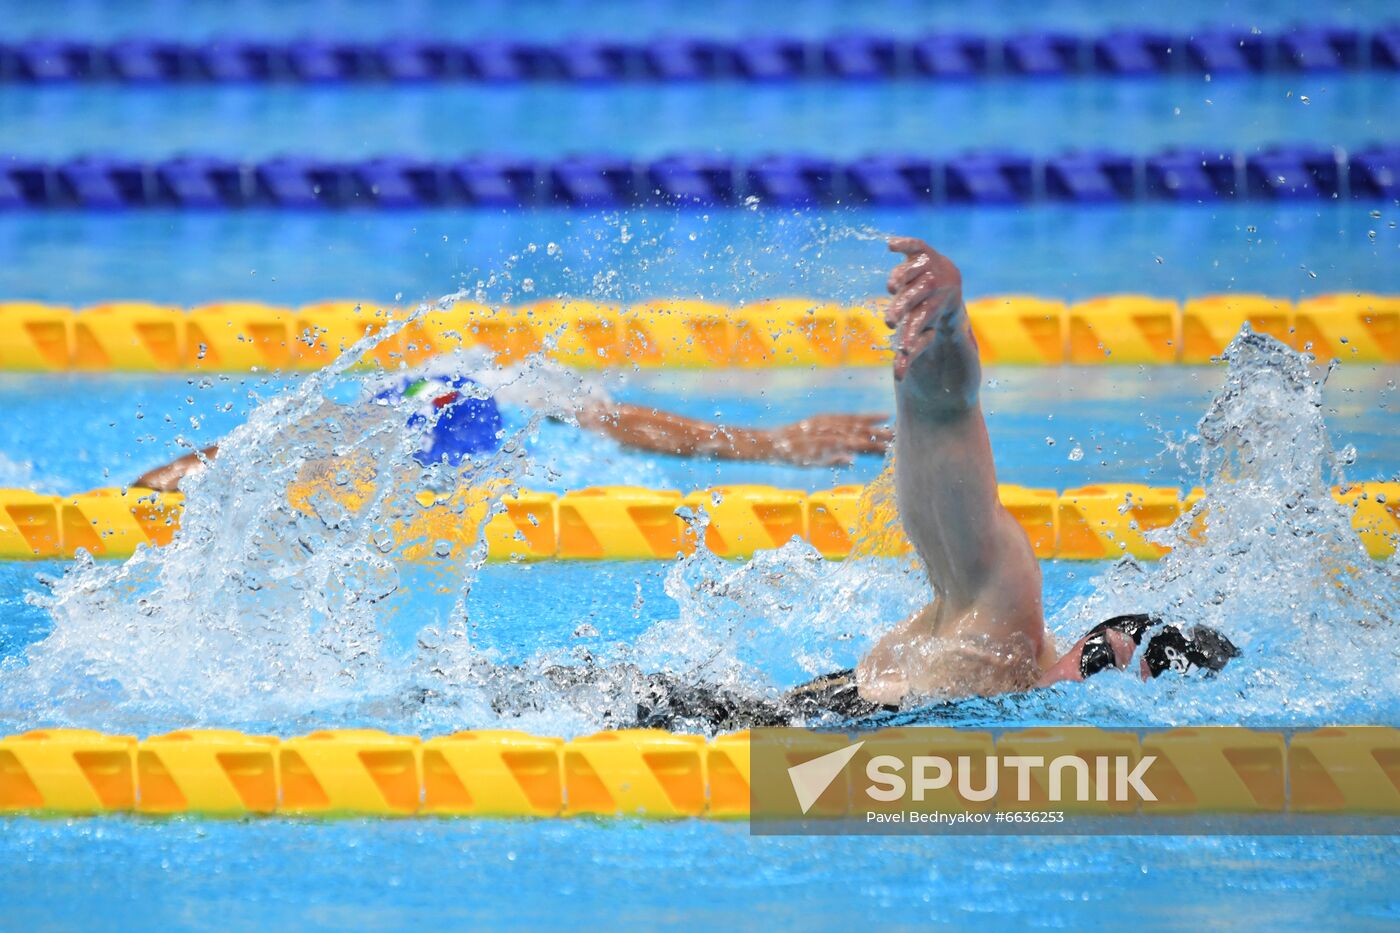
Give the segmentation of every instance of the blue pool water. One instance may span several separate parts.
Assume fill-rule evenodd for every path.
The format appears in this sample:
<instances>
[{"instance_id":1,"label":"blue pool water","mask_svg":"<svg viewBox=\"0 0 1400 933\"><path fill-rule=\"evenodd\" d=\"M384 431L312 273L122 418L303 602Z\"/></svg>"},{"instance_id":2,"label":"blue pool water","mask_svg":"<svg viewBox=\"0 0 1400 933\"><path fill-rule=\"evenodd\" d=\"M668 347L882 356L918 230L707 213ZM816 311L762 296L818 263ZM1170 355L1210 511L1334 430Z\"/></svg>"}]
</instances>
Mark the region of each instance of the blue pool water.
<instances>
[{"instance_id":1,"label":"blue pool water","mask_svg":"<svg viewBox=\"0 0 1400 933\"><path fill-rule=\"evenodd\" d=\"M314 533L291 549L267 488L287 425L268 413L307 384L305 376L0 376L0 484L67 492L118 484L191 444L213 441L253 419L218 488L191 499L208 545L128 563L0 562L0 733L53 723L145 734L198 723L290 734L328 725L372 725L417 735L491 724L573 735L600 727L600 709L558 705L506 722L451 682L481 659L525 666L582 656L701 671L700 654L770 690L851 662L875 632L927 596L901 561L818 562L796 544L756 560L482 566L459 559L386 564ZM1391 929L1400 921L1395 839L1374 837L754 838L742 823L106 819L0 821L0 927L8 929L417 929L453 926L804 927ZM853 301L880 291L889 261L874 231L922 234L961 264L970 296L1023 292L1073 300L1112 291L1182 297L1227 290L1294 297L1349 290L1400 292L1400 214L1393 203L1320 202L991 209L574 211L0 213L0 296L80 305L126 297L185 304L244 298L294 305L333 297L409 303L461 290L498 302L576 295L621 302L677 294L733 302L790 293ZM1042 723L1137 725L1229 722L1270 728L1341 722L1400 723L1396 566L1360 561L1325 506L1328 454L1315 415L1325 416L1335 449L1355 448L1351 479L1397 479L1396 366L1342 365L1320 396L1279 391L1264 369L1217 400L1225 369L988 369L984 399L1002 481L1058 488L1108 479L1180 486L1198 481L1197 445L1173 454L1208 409L1225 430L1212 450L1247 449L1246 482L1214 487L1228 539L1154 568L1045 561L1047 616L1061 640L1116 611L1171 608L1224 629L1247 651L1220 679L1171 684L1101 676L1083 687L923 711L922 717L1002 729ZM191 150L240 160L291 152L350 159L388 152L440 158L486 150L540 157L601 150L639 159L684 149L744 156L779 149L843 158L902 149L937 155L993 144L1037 154L1098 146L1137 154L1175 145L1251 150L1276 141L1355 147L1395 138L1399 78L1370 73L1150 79L577 87L0 87L0 152L57 160L89 151L151 159ZM996 35L1043 27L1094 35L1115 27L1279 29L1295 21L1376 27L1394 16L1383 0L1328 5L1263 2L967 4L817 0L775 21L771 4L540 0L405 0L391 8L364 0L0 1L0 43L36 36L345 37L613 36L969 32ZM887 411L888 373L648 373L598 377L613 396L709 418L766 426L819 411ZM527 485L563 489L606 480L683 489L745 481L808 489L875 478L878 457L834 470L643 457L561 424L524 438L530 469L510 474Z\"/></svg>"},{"instance_id":2,"label":"blue pool water","mask_svg":"<svg viewBox=\"0 0 1400 933\"><path fill-rule=\"evenodd\" d=\"M875 919L893 929L1068 929L1122 925L1136 929L1235 928L1387 929L1400 920L1400 904L1390 883L1398 845L1391 838L948 838L882 839L749 837L744 824L642 824L443 822L242 823L102 820L71 823L16 821L0 837L0 851L8 867L0 882L8 923L18 929L77 928L99 915L107 928L216 930L268 928L375 930L457 926L498 927L606 926L613 928L845 929Z\"/></svg>"},{"instance_id":3,"label":"blue pool water","mask_svg":"<svg viewBox=\"0 0 1400 933\"><path fill-rule=\"evenodd\" d=\"M250 929L270 926L374 930L467 924L486 926L607 925L624 928L710 924L741 929L797 926L839 929L875 916L894 928L1058 928L1120 924L1129 910L1135 929L1178 929L1184 926L1386 928L1400 919L1400 904L1389 882L1399 852L1394 839L1369 837L772 838L750 836L742 823L414 821L152 820L120 818L66 820L9 819L0 835L0 897L8 924L21 929L89 927L98 916L109 929ZM667 564L488 566L477 575L469 602L475 642L505 661L633 642L678 611L664 591ZM1319 709L1248 700L1221 711L1218 691L1153 690L1093 682L1041 702L965 706L965 722L1002 728L1042 721L1132 725L1203 717L1268 726L1336 721L1397 721L1394 692L1338 698ZM287 734L329 724L387 726L410 733L451 727L423 711L388 702L299 708L269 720L249 719L235 693L222 704L177 715L138 703L71 702L65 715L25 715L24 725L54 720L140 734L201 721ZM14 660L52 631L52 616L24 598L47 590L35 577L62 573L63 564L0 564L0 659ZM1074 419L1111 411L1131 434L1133 405L1096 397L1092 372L1059 379L1053 401L1035 391L1031 372L993 377L1019 387L996 404L1012 417ZM1188 419L1210 391L1174 370L1163 384L1126 372L1109 375L1118 395L1149 394L1155 410ZM637 387L661 401L755 412L710 377L665 374ZM391 636L386 658L412 651L414 632L434 611L430 576L409 578L410 604L382 619ZM1095 565L1045 562L1047 613L1058 617L1094 587ZM53 392L33 394L47 380L11 379L4 391L30 393L4 409L70 427ZM1335 423L1350 425L1378 406L1363 384L1340 382ZM172 380L111 380L120 392L137 389L152 408L171 407ZM1003 465L1035 461L1036 439L999 429ZM856 378L837 395L842 404L876 399L875 381ZM257 654L233 658L235 679L261 670ZM802 411L806 394L779 394L783 415ZM780 662L770 672L785 682L802 674ZM235 400L245 388L224 387L208 396ZM1381 435L1360 446L1383 448L1394 439ZM128 432L111 449L130 448Z\"/></svg>"},{"instance_id":4,"label":"blue pool water","mask_svg":"<svg viewBox=\"0 0 1400 933\"><path fill-rule=\"evenodd\" d=\"M189 305L214 300L256 299L292 305L338 297L384 303L430 300L462 288L491 300L520 301L564 294L624 302L679 295L731 302L791 294L856 301L881 292L887 269L887 251L859 231L913 232L943 245L962 267L969 297L1020 292L1074 300L1111 292L1136 292L1179 298L1224 291L1259 292L1289 297L1352 290L1400 293L1400 214L1394 206L1348 202L1275 205L1255 202L1193 207L1150 204L1082 208L1049 204L1018 209L833 210L824 212L639 210L620 213L447 211L324 214L147 212L111 215L36 213L0 215L0 295L78 305L127 297Z\"/></svg>"},{"instance_id":5,"label":"blue pool water","mask_svg":"<svg viewBox=\"0 0 1400 933\"><path fill-rule=\"evenodd\" d=\"M627 928L711 924L742 929L796 926L838 929L876 916L891 927L1059 928L1119 924L1128 910L1137 929L1178 929L1184 926L1386 928L1400 919L1400 904L1389 882L1397 852L1395 839L1307 837L753 838L742 823L410 821L152 820L120 818L8 821L0 835L0 898L8 924L20 929L88 927L97 916L107 928L255 929L268 926L376 930L455 924L541 926L560 922ZM664 588L667 564L488 566L477 575L470 597L474 640L503 660L520 661L537 654L630 643L677 613ZM1400 720L1393 692L1313 708L1236 700L1234 711L1195 710L1191 692L1130 688L1126 704L1115 685L1092 683L1039 702L966 706L966 722L1003 728L1045 721L1132 725L1201 717L1262 725ZM242 698L228 694L228 704L177 715L130 702L69 705L66 715L25 717L24 726L51 720L142 734L199 721L288 734L324 725L378 725L409 732L433 732L451 726L422 711L388 702L301 708L265 721L238 711ZM1037 392L1030 372L993 377L1016 387L998 401L1002 466L1036 463L1040 442L1010 427L1015 418L1073 420L1109 412L1133 435L1136 406L1102 397L1091 372L1056 379L1053 399ZM12 661L53 630L52 616L24 598L47 590L35 577L62 573L63 564L0 564L0 658ZM1155 411L1189 421L1213 388L1190 384L1204 372L1110 375L1117 396L1149 394ZM757 413L759 408L707 376L665 374L636 387L661 402ZM434 612L430 576L409 579L409 605L382 618L391 635L386 657L411 652L415 630ZM1333 421L1360 446L1388 452L1377 463L1397 462L1385 431L1363 441L1347 433L1378 407L1364 381L1338 383ZM1102 566L1046 561L1047 613L1056 617L1091 590ZM36 393L46 379L9 379L5 410L93 435L65 416L54 392ZM104 385L152 408L176 408L174 380L132 379ZM878 386L857 376L837 396L842 404L876 400ZM110 450L131 449L133 421L122 413ZM779 394L781 414L801 413L811 393ZM245 387L204 390L210 399L238 399ZM780 662L770 672L785 682L802 673ZM1138 468L1122 456L1114 466L1127 478ZM258 671L257 655L246 655L244 676ZM1140 431L1131 446L1152 446ZM17 423L0 431L11 444ZM544 447L570 444L555 436Z\"/></svg>"},{"instance_id":6,"label":"blue pool water","mask_svg":"<svg viewBox=\"0 0 1400 933\"><path fill-rule=\"evenodd\" d=\"M1172 453L1166 443L1189 435L1224 375L1220 368L1076 368L1050 373L1037 369L990 367L983 400L1002 482L1061 490L1102 481L1185 487L1200 483L1199 463ZM245 420L252 405L294 384L295 380L244 376L0 376L0 408L13 413L0 434L0 487L20 486L67 494L128 483L146 470L198 446L211 444ZM678 373L603 374L594 379L615 398L720 423L771 427L823 412L890 413L890 377L882 368L842 372ZM526 485L559 491L608 482L685 490L737 483L758 483L808 490L869 481L881 471L881 457L863 456L847 467L812 467L654 456L626 449L612 441L565 424L546 422L528 444L539 464ZM1397 369L1386 366L1344 364L1329 380L1326 398L1337 447L1355 447L1355 460L1346 473L1352 480L1395 481L1400 460L1400 436L1394 431ZM527 412L507 406L508 425L521 426Z\"/></svg>"},{"instance_id":7,"label":"blue pool water","mask_svg":"<svg viewBox=\"0 0 1400 933\"><path fill-rule=\"evenodd\" d=\"M1355 148L1393 140L1399 110L1393 76L1373 73L1267 75L1245 80L1182 75L1155 80L1108 81L1089 78L1040 82L1007 78L964 82L852 82L649 84L578 88L560 84L306 87L286 86L165 87L0 85L0 153L54 159L100 152L153 160L191 152L259 158L291 154L346 160L393 153L444 159L487 150L543 159L597 150L647 159L679 152L720 152L741 158L775 151L815 153L832 158L855 158L875 151L944 156L975 148L1000 148L1043 156L1073 149L1103 149L1135 155L1176 147L1253 151L1269 144L1306 143Z\"/></svg>"},{"instance_id":8,"label":"blue pool water","mask_svg":"<svg viewBox=\"0 0 1400 933\"><path fill-rule=\"evenodd\" d=\"M231 35L285 39L305 35L382 39L386 33L469 39L484 34L556 39L578 34L644 39L661 33L730 37L775 33L815 37L847 32L872 31L903 34L937 30L1001 34L1035 28L1097 33L1124 26L1178 30L1204 24L1220 27L1278 29L1299 21L1323 21L1375 27L1394 13L1384 0L1351 0L1321 9L1305 3L1234 0L1227 4L1196 0L1164 5L1135 0L1106 9L1090 0L1066 0L1029 6L1016 0L1000 0L968 6L923 3L916 0L817 0L803 5L801 14L775 22L766 6L737 0L719 0L701 5L619 0L600 5L579 0L485 0L464 5L447 0L416 0L396 5L388 23L382 6L357 0L257 0L177 2L170 0L134 0L116 7L93 0L62 0L41 4L5 0L6 31L17 37L68 34L80 22L83 36L100 38L133 35L202 39Z\"/></svg>"}]
</instances>

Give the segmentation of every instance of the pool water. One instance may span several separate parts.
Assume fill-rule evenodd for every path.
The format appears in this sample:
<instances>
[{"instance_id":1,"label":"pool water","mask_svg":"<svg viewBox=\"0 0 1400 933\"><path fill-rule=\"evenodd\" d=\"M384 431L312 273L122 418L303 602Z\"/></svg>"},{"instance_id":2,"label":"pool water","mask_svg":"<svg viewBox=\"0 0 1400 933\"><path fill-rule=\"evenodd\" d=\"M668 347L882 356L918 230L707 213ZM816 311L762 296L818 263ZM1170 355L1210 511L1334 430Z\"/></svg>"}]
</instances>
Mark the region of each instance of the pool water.
<instances>
[{"instance_id":1,"label":"pool water","mask_svg":"<svg viewBox=\"0 0 1400 933\"><path fill-rule=\"evenodd\" d=\"M1318 20L1318 10L1301 3L1234 0L1228 4L1191 0L1166 7L1136 0L1108 11L1088 0L1065 0L1033 9L1015 0L996 0L967 9L899 0L872 3L855 0L815 0L778 30L761 7L739 0L718 0L703 6L623 0L601 5L573 0L484 0L466 5L444 0L412 0L396 5L392 22L395 33L451 38L474 38L483 35L529 36L542 41L578 35L641 38L670 34L733 37L781 33L809 37L864 31L905 34L932 31L969 31L997 35L1032 29L1095 33L1123 26L1177 30L1207 24L1223 28L1279 29L1300 21ZM19 38L65 34L74 22L82 22L85 37L119 38L134 34L195 40L232 35L284 39L309 34L326 37L383 39L387 30L382 8L359 0L249 0L176 3L171 0L134 0L117 8L92 0L60 0L42 5L6 0L7 31ZM1350 0L1327 9L1327 24L1376 26L1392 12L1383 0Z\"/></svg>"},{"instance_id":2,"label":"pool water","mask_svg":"<svg viewBox=\"0 0 1400 933\"><path fill-rule=\"evenodd\" d=\"M873 920L894 929L1057 929L1130 924L1134 929L1259 928L1384 929L1400 920L1400 902L1389 882L1399 850L1393 838L1188 837L1104 838L750 838L745 824L440 821L306 823L112 820L15 821L0 838L7 869L0 884L9 923L18 929L77 926L97 915L108 928L217 930L268 928L371 930L464 926L686 927L844 929Z\"/></svg>"},{"instance_id":3,"label":"pool water","mask_svg":"<svg viewBox=\"0 0 1400 933\"><path fill-rule=\"evenodd\" d=\"M374 726L416 735L495 725L573 736L608 725L609 704L544 692L529 678L547 663L624 662L773 690L852 662L880 629L928 599L918 569L894 559L824 563L799 543L743 563L701 553L679 562L484 564L465 556L409 562L326 528L287 522L285 487L293 435L326 384L355 399L360 376L267 375L0 375L0 485L66 493L121 484L192 445L237 436L191 496L186 541L128 562L0 562L0 732L67 724L143 735L198 724L290 735L328 726ZM0 927L7 929L416 929L448 926L818 928L1215 928L1390 929L1400 923L1396 839L1286 836L752 838L744 824L695 821L210 820L113 818L0 820ZM623 303L671 295L733 303L789 294L852 302L881 292L889 264L880 233L921 234L959 262L971 297L1019 292L1072 301L1112 292L1184 297L1256 291L1289 299L1340 291L1400 292L1400 216L1394 203L1323 201L927 208L331 211L0 212L0 297L76 306L134 298L184 305L245 298L293 306L337 297L405 305L451 293L507 304L569 295ZM1102 676L1080 687L912 711L904 720L1004 729L1041 724L1151 725L1238 723L1273 729L1334 723L1400 724L1400 563L1364 560L1325 490L1335 479L1400 480L1395 367L1343 363L1321 390L1293 357L1251 344L1226 368L987 369L983 397L1002 482L1059 489L1101 481L1210 486L1219 535L1155 565L1043 561L1048 622L1062 643L1120 610L1164 611L1221 627L1246 650L1218 679L1165 682ZM1177 145L1250 152L1277 142L1356 148L1393 141L1400 105L1393 73L1115 79L477 86L0 86L0 153L56 161L88 153L155 160L190 151L245 161L288 153L349 160L384 153L443 159L485 151L542 158L603 151L638 160L689 149L746 158L772 150L841 158L901 150L937 157L993 145L1037 155L1098 147L1138 155ZM0 1L0 43L36 37L297 38L617 36L972 32L1222 27L1273 32L1297 22L1379 28L1394 12L1381 0L1329 5L1264 2L973 4L815 0L776 26L766 5L729 0L707 3L405 0L392 9L362 0ZM741 481L810 490L880 477L877 456L835 468L706 462L635 454L566 424L539 424L512 407L506 421L525 454L489 466L522 486L560 490L617 481L685 490ZM586 377L615 398L739 424L773 425L821 411L889 411L885 370L622 373ZM543 709L512 719L483 704L482 670L517 668Z\"/></svg>"},{"instance_id":4,"label":"pool water","mask_svg":"<svg viewBox=\"0 0 1400 933\"><path fill-rule=\"evenodd\" d=\"M560 84L491 86L399 87L194 86L164 87L0 85L0 117L6 125L0 152L49 160L103 152L153 160L194 152L262 159L291 153L345 161L391 153L449 160L480 150L544 159L578 153L581 139L594 140L588 149L622 153L641 160L683 152L719 152L742 159L781 150L847 160L878 152L910 152L941 157L976 148L1006 149L1037 157L1090 148L1141 156L1174 147L1251 152L1270 144L1334 145L1354 150L1391 138L1400 107L1394 99L1392 77L1371 72L1319 75L1268 75L1243 81L1182 75L1151 81L1106 81L1087 78L1040 82L1010 78L949 83L910 80L872 84L845 82L649 84L578 88ZM631 129L644 121L648 131L640 136Z\"/></svg>"},{"instance_id":5,"label":"pool water","mask_svg":"<svg viewBox=\"0 0 1400 933\"><path fill-rule=\"evenodd\" d=\"M1036 368L988 367L983 401L1001 482L1061 490L1104 481L1188 488L1201 482L1199 463L1172 452L1165 441L1187 438L1225 375L1220 367L1072 367L1051 371ZM24 486L65 494L130 483L136 476L197 446L209 445L244 421L256 404L298 383L297 376L86 375L24 376L0 374L0 408L13 413L0 438L0 486ZM597 373L588 381L617 399L729 425L772 427L824 412L892 413L890 376L883 367L840 371L686 372ZM657 456L626 449L612 440L561 423L545 422L527 440L537 466L523 482L531 488L558 491L608 483L688 490L728 484L757 483L809 491L871 480L882 470L882 458L863 455L847 466L815 467ZM1329 377L1325 397L1336 447L1355 447L1355 460L1346 473L1354 481L1392 481L1400 459L1400 438L1393 429L1397 399L1395 367L1349 363ZM504 413L510 428L523 426L528 412L508 405Z\"/></svg>"},{"instance_id":6,"label":"pool water","mask_svg":"<svg viewBox=\"0 0 1400 933\"><path fill-rule=\"evenodd\" d=\"M36 464L73 489L139 471L120 451L147 457L141 468L178 451L173 442L201 444L220 438L220 457L185 483L188 505L175 543L122 564L80 561L57 579L10 567L9 664L0 665L1 716L36 723L96 725L145 733L197 723L277 732L333 723L431 733L470 723L579 734L627 719L627 695L558 692L537 670L554 663L627 663L763 693L851 664L878 633L930 599L921 569L904 559L823 561L800 540L745 562L726 562L703 550L676 562L482 565L469 549L437 548L432 559L413 558L411 533L396 531L422 483L446 491L492 479L558 490L619 481L687 489L761 478L807 490L845 481L883 482L881 459L868 456L841 470L767 466L750 472L622 451L565 423L540 427L539 415L508 408L506 446L458 471L424 470L412 458L424 429L375 403L361 377L332 370L283 383L196 378L113 381L137 391L123 401L108 388L82 425L53 377L15 378L17 427L72 423L99 444L70 461L58 450ZM1075 690L931 707L933 720L1003 725L1080 720L1122 725L1224 722L1288 726L1392 720L1400 710L1389 628L1367 629L1400 610L1397 565L1367 559L1329 489L1344 478L1385 480L1397 453L1387 415L1395 386L1384 369L1344 367L1328 387L1319 368L1271 338L1243 335L1227 351L1227 368L1063 370L1045 392L1045 370L989 372L985 401L1005 482L1059 488L1103 480L1204 486L1211 533L1197 540L1184 518L1165 540L1176 549L1157 566L1044 563L1047 620L1063 640L1110 615L1139 610L1224 629L1247 653L1226 675L1195 686L1103 677ZM753 376L659 373L617 387L618 394L708 417L767 425L824 408L879 411L889 384L873 371ZM301 466L333 458L370 458L376 492L349 513L328 499L309 513L287 508L288 485L301 482ZM566 375L538 362L522 367L512 381L563 398ZM502 691L539 700L518 722L491 698ZM1338 444L1327 420L1346 426Z\"/></svg>"},{"instance_id":7,"label":"pool water","mask_svg":"<svg viewBox=\"0 0 1400 933\"><path fill-rule=\"evenodd\" d=\"M1289 298L1345 291L1400 292L1400 214L1393 205L1352 202L1290 203L1249 202L1212 205L1040 205L1017 208L834 209L829 211L735 210L640 210L595 213L576 211L268 212L0 213L0 294L76 306L120 299L140 299L186 305L243 298L293 305L343 297L383 304L412 303L463 290L470 296L513 304L566 295L626 303L682 295L731 302L792 295L856 301L882 292L889 256L874 234L915 230L957 255L969 297L1018 293L1075 301L1115 291L1183 298L1221 292L1256 292Z\"/></svg>"},{"instance_id":8,"label":"pool water","mask_svg":"<svg viewBox=\"0 0 1400 933\"><path fill-rule=\"evenodd\" d=\"M876 917L893 927L1070 927L1117 924L1130 915L1135 927L1303 925L1361 929L1394 925L1400 906L1389 880L1397 843L1387 837L1063 837L781 838L749 836L745 823L601 821L235 821L120 818L9 820L0 836L0 901L15 928L88 926L95 916L111 928L235 929L291 925L311 929L405 929L425 924L598 925L841 928ZM1222 370L1126 370L992 372L987 393L1004 479L1028 482L1049 464L1042 434L1103 432L1109 462L1084 476L1168 481L1151 465L1161 445L1140 419L1143 402L1172 429L1191 427L1225 375ZM501 662L614 651L667 628L680 608L666 590L672 564L648 563L488 565L475 572L468 601L474 644ZM47 710L9 711L7 721L75 724L140 734L199 723L289 734L329 725L366 725L424 734L481 722L461 709L429 709L388 695L317 704L301 696L270 717L226 684L254 690L264 655L218 656L233 669L212 691L181 674L187 705L153 703L95 688L44 695ZM1227 720L1266 727L1342 721L1400 721L1399 695L1382 677L1377 695L1331 696L1325 676L1291 681L1313 700L1281 708L1271 698L1220 705L1221 692L1194 685L1095 683L1036 699L967 704L954 714L970 726L1005 728L1055 721L1117 725ZM186 392L215 435L246 411L216 412L224 401L251 408L248 392L270 397L291 384L236 379L198 390L170 377L99 380L14 376L0 389L25 425L70 424L91 449L79 463L51 454L35 467L74 489L91 483L108 456L162 450L160 440L135 441L153 419L160 438L176 429L157 418L133 419L135 409L180 410ZM853 409L876 406L888 390L880 373L852 373L821 395L813 374L760 377L764 395L712 375L664 373L638 378L619 391L690 410L758 420L801 415L817 404ZM1327 410L1342 439L1357 444L1362 475L1382 475L1397 453L1381 405L1390 405L1394 372L1342 368L1330 383ZM30 599L67 568L57 563L0 564L0 655L12 664L53 631L55 617ZM419 629L445 610L439 587L454 579L421 565L404 578L405 603L378 616L385 630L384 664L411 655ZM1103 565L1046 561L1047 615L1062 625L1094 587ZM785 589L757 589L748 574L769 575L763 566L701 562L690 572L729 579L726 588L783 596L810 587L801 556L779 555L775 566L799 578ZM786 684L803 677L793 645L812 646L800 627L811 606L798 605L798 629L760 644L767 676ZM85 384L108 400L84 417L109 419L107 430L80 430ZM536 459L579 445L563 427L537 441ZM554 715L547 722L510 723L542 731L588 731L588 721ZM831 628L817 627L833 664L847 663L855 641L829 641ZM651 459L677 485L707 468ZM617 453L594 449L587 457L616 470ZM898 581L901 571L886 561L874 581ZM845 479L870 477L877 464L860 462ZM94 617L88 635L126 620ZM716 626L733 620L703 605ZM824 471L795 471L813 483ZM828 563L819 576L843 571Z\"/></svg>"}]
</instances>

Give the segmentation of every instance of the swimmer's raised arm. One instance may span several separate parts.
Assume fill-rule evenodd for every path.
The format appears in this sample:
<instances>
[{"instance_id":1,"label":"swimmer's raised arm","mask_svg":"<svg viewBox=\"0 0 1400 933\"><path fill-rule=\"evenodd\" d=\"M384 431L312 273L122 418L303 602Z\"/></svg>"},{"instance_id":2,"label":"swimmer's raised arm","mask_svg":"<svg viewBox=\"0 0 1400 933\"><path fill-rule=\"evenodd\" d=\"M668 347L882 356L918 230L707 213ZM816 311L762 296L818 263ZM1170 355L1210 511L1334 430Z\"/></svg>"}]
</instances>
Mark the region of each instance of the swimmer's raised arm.
<instances>
[{"instance_id":1,"label":"swimmer's raised arm","mask_svg":"<svg viewBox=\"0 0 1400 933\"><path fill-rule=\"evenodd\" d=\"M856 454L883 454L892 436L884 415L823 414L772 429L756 429L721 425L642 406L610 402L592 404L576 413L581 426L603 433L629 447L678 456L704 455L729 460L780 461L806 465L832 465L849 463Z\"/></svg>"},{"instance_id":2,"label":"swimmer's raised arm","mask_svg":"<svg viewBox=\"0 0 1400 933\"><path fill-rule=\"evenodd\" d=\"M1000 503L990 443L979 401L981 369L963 298L960 272L949 260L916 238L891 238L889 248L908 257L889 275L888 288L893 296L885 318L894 331L894 371L896 406L895 453L896 490L901 524L926 566L936 596L932 603L881 638L856 669L861 697L878 704L900 703L906 696L950 696L992 693L1029 687L1054 657L1042 619L1039 568L1025 533Z\"/></svg>"},{"instance_id":3,"label":"swimmer's raised arm","mask_svg":"<svg viewBox=\"0 0 1400 933\"><path fill-rule=\"evenodd\" d=\"M896 480L900 511L905 530L928 565L936 587L954 609L971 604L1009 548L1025 543L1025 535L1000 504L991 447L979 401L981 367L964 302L960 272L947 258L913 238L892 238L889 248L908 257L892 271L887 285L893 297L886 312L887 323L895 329Z\"/></svg>"}]
</instances>

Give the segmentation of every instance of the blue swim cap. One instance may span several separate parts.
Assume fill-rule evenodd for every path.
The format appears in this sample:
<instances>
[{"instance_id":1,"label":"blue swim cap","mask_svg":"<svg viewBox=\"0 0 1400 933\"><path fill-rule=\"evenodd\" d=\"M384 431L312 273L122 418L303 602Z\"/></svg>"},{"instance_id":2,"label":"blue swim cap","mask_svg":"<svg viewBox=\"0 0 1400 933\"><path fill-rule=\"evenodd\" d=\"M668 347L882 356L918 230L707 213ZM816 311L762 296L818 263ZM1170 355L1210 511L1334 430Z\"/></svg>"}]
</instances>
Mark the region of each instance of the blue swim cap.
<instances>
[{"instance_id":1,"label":"blue swim cap","mask_svg":"<svg viewBox=\"0 0 1400 933\"><path fill-rule=\"evenodd\" d=\"M464 389L478 385L466 377L448 378L426 378L412 381L403 386L400 393L404 398L419 400L422 407L410 416L407 423L410 428L421 428L436 417L427 446L413 455L421 465L426 466L445 460L452 466L458 466L469 455L496 451L502 445L498 436L502 428L502 419L496 402L493 397L479 398Z\"/></svg>"}]
</instances>

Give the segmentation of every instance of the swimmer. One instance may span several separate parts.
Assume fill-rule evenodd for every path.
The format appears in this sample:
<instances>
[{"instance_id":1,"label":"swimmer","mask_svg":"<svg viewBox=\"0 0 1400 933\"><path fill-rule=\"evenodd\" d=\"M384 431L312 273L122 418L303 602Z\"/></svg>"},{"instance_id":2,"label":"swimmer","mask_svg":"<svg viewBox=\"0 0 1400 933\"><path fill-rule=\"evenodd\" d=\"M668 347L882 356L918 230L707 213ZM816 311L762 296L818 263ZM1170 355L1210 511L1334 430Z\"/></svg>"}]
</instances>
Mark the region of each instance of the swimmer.
<instances>
[{"instance_id":1,"label":"swimmer","mask_svg":"<svg viewBox=\"0 0 1400 933\"><path fill-rule=\"evenodd\" d=\"M706 456L724 460L767 461L807 466L847 465L859 454L883 455L892 435L885 415L821 414L772 429L734 427L712 423L648 407L592 398L581 403L573 414L579 426L612 438L624 447L675 456ZM387 404L393 393L422 401L421 410L409 416L409 426L416 427L433 420L429 446L416 457L423 466L446 459L454 467L467 455L492 452L500 446L501 416L495 398L470 391L474 383L465 377L413 379L374 397ZM216 444L145 472L132 483L135 487L167 492L176 490L184 477L201 469L219 453Z\"/></svg>"},{"instance_id":2,"label":"swimmer","mask_svg":"<svg viewBox=\"0 0 1400 933\"><path fill-rule=\"evenodd\" d=\"M1218 670L1239 651L1220 633L1199 626L1188 631L1148 615L1121 616L1097 625L1058 660L1043 618L1040 568L1025 532L1000 503L990 443L979 400L981 373L978 351L963 301L961 275L953 263L920 240L895 236L888 247L906 257L889 276L887 286L892 297L884 318L895 332L893 369L896 401L895 456L896 497L903 527L925 566L936 598L881 638L851 673L859 700L878 706L897 706L916 699L984 696L1085 679L1110 667L1125 669L1145 637L1148 643L1138 670L1144 678L1171 671Z\"/></svg>"},{"instance_id":3,"label":"swimmer","mask_svg":"<svg viewBox=\"0 0 1400 933\"><path fill-rule=\"evenodd\" d=\"M1024 530L1000 503L990 443L979 401L981 366L963 300L960 273L953 263L918 239L898 237L889 241L890 249L907 257L889 275L886 323L894 330L895 480L899 514L936 594L932 602L882 636L855 668L819 677L774 699L744 695L724 686L682 682L673 675L584 667L546 669L542 675L559 687L606 682L624 687L636 710L636 726L694 726L715 730L806 722L825 718L858 721L922 703L1015 692L1082 680L1111 668L1125 670L1145 642L1137 673L1145 680L1168 673L1217 672L1240 652L1223 634L1200 625L1188 629L1148 614L1122 615L1098 624L1059 658L1043 618L1040 567ZM497 699L498 712L514 709L512 697Z\"/></svg>"}]
</instances>

